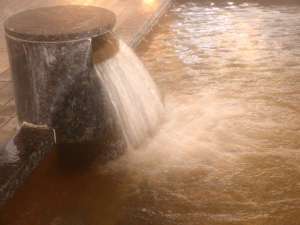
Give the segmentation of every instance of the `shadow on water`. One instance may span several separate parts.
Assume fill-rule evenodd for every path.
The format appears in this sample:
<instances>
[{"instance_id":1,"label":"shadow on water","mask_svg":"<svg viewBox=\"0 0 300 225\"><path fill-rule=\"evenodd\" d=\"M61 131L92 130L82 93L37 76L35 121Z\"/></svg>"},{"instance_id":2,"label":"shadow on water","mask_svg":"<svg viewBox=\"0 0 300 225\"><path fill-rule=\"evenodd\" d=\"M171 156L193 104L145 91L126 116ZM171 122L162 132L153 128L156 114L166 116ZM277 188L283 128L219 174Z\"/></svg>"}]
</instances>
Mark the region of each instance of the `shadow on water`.
<instances>
[{"instance_id":1,"label":"shadow on water","mask_svg":"<svg viewBox=\"0 0 300 225\"><path fill-rule=\"evenodd\" d=\"M156 29L151 37L139 50L142 59L165 95L165 107L167 118L161 128L148 143L137 150L130 150L118 159L104 165L96 160L91 163L92 156L85 156L84 151L85 145L78 150L87 158L88 166L79 167L75 170L64 166L68 157L60 156L56 150L42 163L16 195L0 213L0 225L206 225L299 225L300 199L300 110L299 106L300 96L299 62L300 58L300 5L292 6L281 1L276 4L264 4L264 0L256 4L240 4L215 1L221 5L217 7L200 1L179 1ZM62 146L64 150L75 151L73 146ZM72 165L77 165L79 157L74 157Z\"/></svg>"},{"instance_id":2,"label":"shadow on water","mask_svg":"<svg viewBox=\"0 0 300 225\"><path fill-rule=\"evenodd\" d=\"M26 182L4 209L1 210L0 224L25 225L32 224L67 225L104 224L112 224L117 215L122 188L122 181L125 174L120 173L116 174L110 174L100 173L100 167L95 165L99 163L94 161L91 165L91 157L82 158L83 154L77 153L83 151L92 146L87 145L76 151L76 157L65 159L56 151L52 151L46 160L43 161ZM65 150L72 150L70 145ZM86 164L82 164L82 162L79 158L83 159ZM80 166L76 163L80 160ZM73 151L70 155L75 155Z\"/></svg>"}]
</instances>

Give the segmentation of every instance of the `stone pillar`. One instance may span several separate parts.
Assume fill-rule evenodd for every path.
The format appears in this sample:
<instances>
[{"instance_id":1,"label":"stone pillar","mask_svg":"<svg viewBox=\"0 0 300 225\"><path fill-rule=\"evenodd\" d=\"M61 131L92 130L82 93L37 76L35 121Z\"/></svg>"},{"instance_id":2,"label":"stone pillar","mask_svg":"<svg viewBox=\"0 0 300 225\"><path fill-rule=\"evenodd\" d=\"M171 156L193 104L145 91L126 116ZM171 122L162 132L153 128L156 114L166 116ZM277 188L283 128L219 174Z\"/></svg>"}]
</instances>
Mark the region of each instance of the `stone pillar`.
<instances>
[{"instance_id":1,"label":"stone pillar","mask_svg":"<svg viewBox=\"0 0 300 225\"><path fill-rule=\"evenodd\" d=\"M90 6L57 6L34 9L22 12L7 19L4 24L14 86L18 118L20 123L27 122L39 125L46 125L55 130L58 143L82 143L99 139L107 133L106 121L108 114L103 110L105 105L104 94L100 83L93 73L93 43L97 40L111 32L116 20L115 15L106 9Z\"/></svg>"}]
</instances>

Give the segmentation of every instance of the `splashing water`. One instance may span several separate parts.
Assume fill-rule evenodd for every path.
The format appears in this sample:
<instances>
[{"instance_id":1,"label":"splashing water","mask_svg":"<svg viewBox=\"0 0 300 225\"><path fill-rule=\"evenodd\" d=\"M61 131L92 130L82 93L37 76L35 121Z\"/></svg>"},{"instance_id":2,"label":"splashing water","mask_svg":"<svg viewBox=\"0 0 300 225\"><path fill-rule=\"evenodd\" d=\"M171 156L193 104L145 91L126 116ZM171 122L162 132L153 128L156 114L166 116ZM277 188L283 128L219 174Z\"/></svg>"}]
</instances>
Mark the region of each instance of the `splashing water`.
<instances>
[{"instance_id":1,"label":"splashing water","mask_svg":"<svg viewBox=\"0 0 300 225\"><path fill-rule=\"evenodd\" d=\"M57 158L54 152L40 167L5 209L0 210L0 224L11 225L64 225L68 224L109 225L197 225L201 224L208 225L299 225L300 217L300 88L300 9L299 5L290 5L283 1L277 4L273 1L260 3L245 3L241 4L218 0L212 5L210 1L179 1L173 8L138 51L143 61L164 94L165 121L153 138L137 150L128 151L121 157L105 165L97 164L88 170L70 174L61 170L56 164ZM144 93L149 84L144 82L145 76L136 70L137 65L126 46L120 43L120 51L115 57L96 67L97 71L123 127L124 134L133 141L150 134L148 128L159 122L159 116L153 104L161 103L148 96L152 93Z\"/></svg>"},{"instance_id":2,"label":"splashing water","mask_svg":"<svg viewBox=\"0 0 300 225\"><path fill-rule=\"evenodd\" d=\"M123 135L128 146L134 148L141 144L148 137L152 135L160 121L163 110L163 106L156 86L148 72L142 63L134 53L123 41L119 41L119 51L115 56L101 63L95 64L94 68L103 85L104 89L111 104L112 108L121 127Z\"/></svg>"}]
</instances>

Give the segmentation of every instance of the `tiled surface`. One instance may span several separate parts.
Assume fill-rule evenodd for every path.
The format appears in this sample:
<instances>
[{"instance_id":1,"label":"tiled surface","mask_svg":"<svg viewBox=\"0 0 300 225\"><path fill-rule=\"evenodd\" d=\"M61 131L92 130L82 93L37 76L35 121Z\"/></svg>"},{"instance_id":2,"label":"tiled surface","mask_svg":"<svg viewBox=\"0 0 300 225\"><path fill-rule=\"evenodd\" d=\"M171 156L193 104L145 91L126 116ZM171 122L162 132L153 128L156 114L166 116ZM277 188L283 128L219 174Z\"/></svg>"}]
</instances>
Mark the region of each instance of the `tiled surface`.
<instances>
[{"instance_id":1,"label":"tiled surface","mask_svg":"<svg viewBox=\"0 0 300 225\"><path fill-rule=\"evenodd\" d=\"M136 46L143 34L150 30L156 19L161 13L159 12L162 10L172 1L170 0L101 0L48 0L44 1L34 0L0 0L0 21L1 25L0 32L0 144L2 144L16 132L17 120L15 114L15 104L13 98L13 91L11 78L9 70L8 59L5 43L5 37L3 29L3 23L6 18L18 12L31 8L35 8L44 6L63 5L69 4L80 5L93 5L111 9L117 16L117 23L115 29L115 33L124 40L131 46Z\"/></svg>"}]
</instances>

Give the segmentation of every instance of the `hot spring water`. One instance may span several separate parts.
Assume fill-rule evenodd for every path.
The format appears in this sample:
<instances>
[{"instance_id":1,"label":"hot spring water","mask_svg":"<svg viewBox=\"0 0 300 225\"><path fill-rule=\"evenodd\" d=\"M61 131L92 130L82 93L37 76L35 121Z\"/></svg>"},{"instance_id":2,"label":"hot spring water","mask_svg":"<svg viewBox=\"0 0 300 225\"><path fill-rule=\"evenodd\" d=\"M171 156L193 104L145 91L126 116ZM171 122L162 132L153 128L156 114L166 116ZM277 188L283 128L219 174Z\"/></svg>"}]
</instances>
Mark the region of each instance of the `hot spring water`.
<instances>
[{"instance_id":1,"label":"hot spring water","mask_svg":"<svg viewBox=\"0 0 300 225\"><path fill-rule=\"evenodd\" d=\"M142 63L135 54L123 41L119 41L119 49L115 56L100 63L96 63L94 67L95 71L101 82L107 96L108 104L116 118L120 126L127 145L134 148L138 146L149 137L152 136L158 125L161 121L163 114L163 107L158 90L150 75Z\"/></svg>"},{"instance_id":2,"label":"hot spring water","mask_svg":"<svg viewBox=\"0 0 300 225\"><path fill-rule=\"evenodd\" d=\"M107 88L106 93L111 102L111 107L121 125L128 144L137 147L143 138L149 136L159 122L162 110L165 117L164 122L149 141L106 165L97 164L87 170L77 172L63 171L57 164L57 156L54 151L47 160L41 164L24 186L0 213L0 224L9 225L180 225L299 225L300 217L300 110L299 106L300 96L300 47L300 5L274 1L237 1L193 1L178 2L138 51L142 59L159 88L164 94L164 111L152 81L132 52L121 42L119 53L103 64L94 68Z\"/></svg>"}]
</instances>

